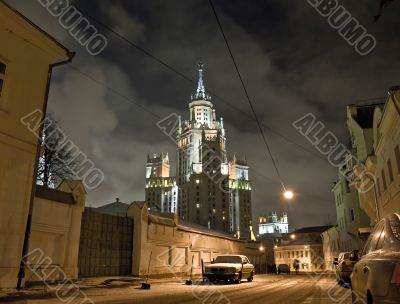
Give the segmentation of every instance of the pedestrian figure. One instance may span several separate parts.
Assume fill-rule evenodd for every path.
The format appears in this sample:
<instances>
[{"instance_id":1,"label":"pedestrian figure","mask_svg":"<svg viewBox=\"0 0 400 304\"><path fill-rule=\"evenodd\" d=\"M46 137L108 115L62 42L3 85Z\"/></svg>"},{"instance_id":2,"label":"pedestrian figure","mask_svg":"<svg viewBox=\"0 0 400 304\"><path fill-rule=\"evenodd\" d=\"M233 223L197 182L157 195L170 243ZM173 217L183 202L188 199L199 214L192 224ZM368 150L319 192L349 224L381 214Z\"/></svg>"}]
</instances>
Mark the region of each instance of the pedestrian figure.
<instances>
[{"instance_id":1,"label":"pedestrian figure","mask_svg":"<svg viewBox=\"0 0 400 304\"><path fill-rule=\"evenodd\" d=\"M293 267L295 270L296 274L298 274L299 268L300 263L298 259L295 259L293 263Z\"/></svg>"}]
</instances>

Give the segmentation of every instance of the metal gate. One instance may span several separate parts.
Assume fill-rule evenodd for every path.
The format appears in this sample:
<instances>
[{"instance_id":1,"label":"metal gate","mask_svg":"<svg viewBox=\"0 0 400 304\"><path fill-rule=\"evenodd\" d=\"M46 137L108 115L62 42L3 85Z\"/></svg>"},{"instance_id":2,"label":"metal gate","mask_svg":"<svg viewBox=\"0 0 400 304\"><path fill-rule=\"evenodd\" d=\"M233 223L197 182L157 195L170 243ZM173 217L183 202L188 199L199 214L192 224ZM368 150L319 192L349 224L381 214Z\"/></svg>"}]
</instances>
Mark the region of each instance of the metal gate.
<instances>
[{"instance_id":1,"label":"metal gate","mask_svg":"<svg viewBox=\"0 0 400 304\"><path fill-rule=\"evenodd\" d=\"M99 213L90 208L85 208L82 219L81 234L80 241L78 262L79 272L79 277L108 276L129 275L132 271L133 225L133 219L125 217L121 217L113 215Z\"/></svg>"}]
</instances>

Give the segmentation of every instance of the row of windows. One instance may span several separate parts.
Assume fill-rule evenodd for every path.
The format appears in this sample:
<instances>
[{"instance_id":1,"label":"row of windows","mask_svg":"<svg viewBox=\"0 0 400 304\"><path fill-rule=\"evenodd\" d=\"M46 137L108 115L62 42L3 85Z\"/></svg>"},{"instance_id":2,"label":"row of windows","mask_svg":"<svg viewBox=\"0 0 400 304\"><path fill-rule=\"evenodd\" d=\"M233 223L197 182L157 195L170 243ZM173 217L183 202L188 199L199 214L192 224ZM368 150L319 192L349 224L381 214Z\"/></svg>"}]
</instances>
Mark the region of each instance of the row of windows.
<instances>
[{"instance_id":1,"label":"row of windows","mask_svg":"<svg viewBox=\"0 0 400 304\"><path fill-rule=\"evenodd\" d=\"M279 257L280 259L285 258L285 253L287 258L299 258L308 257L309 253L308 251L290 251L286 252L282 252L279 253Z\"/></svg>"},{"instance_id":2,"label":"row of windows","mask_svg":"<svg viewBox=\"0 0 400 304\"><path fill-rule=\"evenodd\" d=\"M393 183L394 179L393 167L392 166L391 158L389 156L389 158L386 163L387 171L387 175L385 168L382 168L381 172L380 177L377 178L377 186L378 196L381 196L387 189L389 185ZM400 150L398 144L395 148L394 152L396 161L397 169L397 174L400 174ZM387 178L388 176L388 184L387 181L386 176Z\"/></svg>"}]
</instances>

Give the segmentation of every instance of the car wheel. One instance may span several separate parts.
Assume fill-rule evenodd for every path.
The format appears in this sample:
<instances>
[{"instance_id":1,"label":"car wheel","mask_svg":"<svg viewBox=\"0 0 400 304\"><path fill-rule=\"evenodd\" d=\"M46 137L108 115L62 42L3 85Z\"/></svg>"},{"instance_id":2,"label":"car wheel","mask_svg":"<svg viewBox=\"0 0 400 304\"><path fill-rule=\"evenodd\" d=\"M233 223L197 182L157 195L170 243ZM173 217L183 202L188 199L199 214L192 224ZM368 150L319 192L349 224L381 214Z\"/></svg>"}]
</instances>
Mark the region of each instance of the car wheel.
<instances>
[{"instance_id":1,"label":"car wheel","mask_svg":"<svg viewBox=\"0 0 400 304\"><path fill-rule=\"evenodd\" d=\"M247 279L248 282L252 282L253 280L253 273L252 271L250 275Z\"/></svg>"},{"instance_id":2,"label":"car wheel","mask_svg":"<svg viewBox=\"0 0 400 304\"><path fill-rule=\"evenodd\" d=\"M242 272L240 272L238 278L235 283L238 284L240 284L242 279Z\"/></svg>"}]
</instances>

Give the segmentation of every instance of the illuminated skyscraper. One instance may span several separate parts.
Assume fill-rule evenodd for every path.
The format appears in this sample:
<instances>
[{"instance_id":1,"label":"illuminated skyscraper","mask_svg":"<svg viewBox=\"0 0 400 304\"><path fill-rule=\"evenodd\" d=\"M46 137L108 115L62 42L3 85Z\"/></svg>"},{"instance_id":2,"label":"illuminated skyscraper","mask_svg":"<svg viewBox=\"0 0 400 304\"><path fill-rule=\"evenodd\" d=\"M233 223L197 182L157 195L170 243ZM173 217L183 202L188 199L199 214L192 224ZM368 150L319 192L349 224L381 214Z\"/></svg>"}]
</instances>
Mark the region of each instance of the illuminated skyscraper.
<instances>
[{"instance_id":1,"label":"illuminated skyscraper","mask_svg":"<svg viewBox=\"0 0 400 304\"><path fill-rule=\"evenodd\" d=\"M177 168L176 185L178 189L178 202L176 212L182 220L199 224L214 230L219 230L234 234L239 237L250 238L251 214L251 189L248 171L249 171L246 161L238 161L235 156L232 161L228 162L226 147L226 139L223 118L217 119L216 112L210 96L206 93L203 76L203 65L199 64L199 77L196 91L192 94L189 106L189 119L183 120L179 117L176 140L177 148ZM146 190L146 199L152 205L162 206L162 193L169 192L163 190L150 195L150 190ZM154 162L148 161L147 170L164 170L159 168L168 167L169 174L169 162L163 161L156 157ZM151 176L151 172L147 171L146 175L147 181L151 183L162 184L158 179L167 178L167 176ZM170 183L175 186L175 179Z\"/></svg>"}]
</instances>

